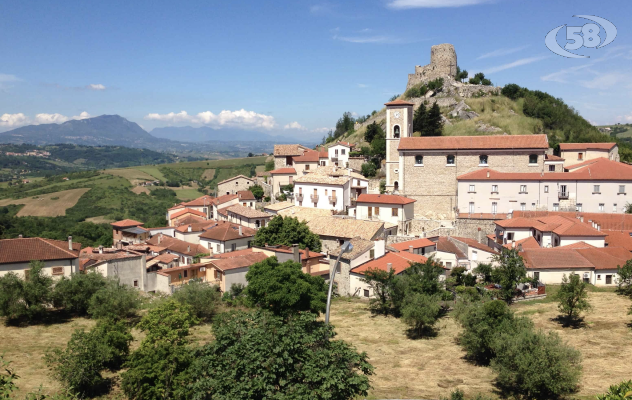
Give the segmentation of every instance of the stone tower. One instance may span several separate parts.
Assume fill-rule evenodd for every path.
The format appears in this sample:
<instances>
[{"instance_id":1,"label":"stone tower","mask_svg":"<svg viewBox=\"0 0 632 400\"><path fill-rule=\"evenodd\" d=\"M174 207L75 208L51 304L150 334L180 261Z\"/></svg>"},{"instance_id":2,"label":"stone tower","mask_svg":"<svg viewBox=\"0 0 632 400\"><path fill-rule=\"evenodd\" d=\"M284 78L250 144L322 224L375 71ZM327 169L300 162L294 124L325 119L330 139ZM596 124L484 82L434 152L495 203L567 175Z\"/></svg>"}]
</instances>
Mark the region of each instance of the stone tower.
<instances>
[{"instance_id":1,"label":"stone tower","mask_svg":"<svg viewBox=\"0 0 632 400\"><path fill-rule=\"evenodd\" d=\"M430 64L423 66L415 66L415 74L409 74L407 89L423 82L424 83L440 77L453 79L456 75L457 57L453 44L439 44L431 47L431 60Z\"/></svg>"},{"instance_id":2,"label":"stone tower","mask_svg":"<svg viewBox=\"0 0 632 400\"><path fill-rule=\"evenodd\" d=\"M400 139L404 137L412 137L413 109L414 103L401 100L396 100L385 104L386 108L386 191L392 193L400 193L403 189L403 158L400 159L398 148Z\"/></svg>"}]
</instances>

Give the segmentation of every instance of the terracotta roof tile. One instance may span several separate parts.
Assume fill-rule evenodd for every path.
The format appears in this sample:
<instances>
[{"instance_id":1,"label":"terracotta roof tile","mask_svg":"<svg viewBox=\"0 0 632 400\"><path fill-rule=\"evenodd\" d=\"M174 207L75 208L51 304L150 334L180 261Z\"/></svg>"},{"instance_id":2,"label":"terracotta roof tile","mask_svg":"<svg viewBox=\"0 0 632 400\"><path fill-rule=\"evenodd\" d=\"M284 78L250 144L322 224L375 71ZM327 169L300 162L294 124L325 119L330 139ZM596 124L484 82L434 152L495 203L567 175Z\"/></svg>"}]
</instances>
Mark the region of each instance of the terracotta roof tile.
<instances>
[{"instance_id":1,"label":"terracotta roof tile","mask_svg":"<svg viewBox=\"0 0 632 400\"><path fill-rule=\"evenodd\" d=\"M503 247L511 249L512 248L517 248L517 250L520 246L523 250L525 249L536 248L540 248L541 246L533 236L529 236L529 237L515 241L516 242L504 244ZM491 240L495 240L495 236L494 238Z\"/></svg>"},{"instance_id":2,"label":"terracotta roof tile","mask_svg":"<svg viewBox=\"0 0 632 400\"><path fill-rule=\"evenodd\" d=\"M473 239L462 237L456 237L452 236L451 238L459 241L466 244L470 247L476 248L476 249L484 251L491 253L495 253L494 249Z\"/></svg>"},{"instance_id":3,"label":"terracotta roof tile","mask_svg":"<svg viewBox=\"0 0 632 400\"><path fill-rule=\"evenodd\" d=\"M269 171L271 175L278 174L296 174L296 170L293 168L280 168L270 171Z\"/></svg>"},{"instance_id":4,"label":"terracotta roof tile","mask_svg":"<svg viewBox=\"0 0 632 400\"><path fill-rule=\"evenodd\" d=\"M231 180L242 178L251 181L253 181L253 179L245 176L246 175L238 175L224 180L218 183L218 185L228 182L233 181Z\"/></svg>"},{"instance_id":5,"label":"terracotta roof tile","mask_svg":"<svg viewBox=\"0 0 632 400\"><path fill-rule=\"evenodd\" d=\"M342 258L349 260L352 260L365 253L371 249L375 246L374 242L370 240L366 240L359 237L356 237L349 240L353 246L353 248L350 252L343 254ZM329 251L328 254L337 257L340 253L342 247L338 246L337 247Z\"/></svg>"},{"instance_id":6,"label":"terracotta roof tile","mask_svg":"<svg viewBox=\"0 0 632 400\"><path fill-rule=\"evenodd\" d=\"M362 194L358 197L357 202L368 203L384 204L401 205L409 204L417 201L403 196L396 195L378 194Z\"/></svg>"},{"instance_id":7,"label":"terracotta roof tile","mask_svg":"<svg viewBox=\"0 0 632 400\"><path fill-rule=\"evenodd\" d=\"M235 257L243 255L250 254L254 252L254 248L248 248L246 249L238 250L230 252L222 253L216 253L210 256L210 258L215 259L222 259Z\"/></svg>"},{"instance_id":8,"label":"terracotta roof tile","mask_svg":"<svg viewBox=\"0 0 632 400\"><path fill-rule=\"evenodd\" d=\"M129 227L140 226L144 225L144 223L130 219L125 219L123 220L114 222L109 225L111 225L115 227L122 228Z\"/></svg>"},{"instance_id":9,"label":"terracotta roof tile","mask_svg":"<svg viewBox=\"0 0 632 400\"><path fill-rule=\"evenodd\" d=\"M550 154L546 154L548 155L545 155L545 160L548 161L564 161L565 159L561 157L554 155Z\"/></svg>"},{"instance_id":10,"label":"terracotta roof tile","mask_svg":"<svg viewBox=\"0 0 632 400\"><path fill-rule=\"evenodd\" d=\"M273 151L274 156L298 156L302 155L306 148L303 146L296 144L286 144L284 145L275 145L274 148L274 153Z\"/></svg>"},{"instance_id":11,"label":"terracotta roof tile","mask_svg":"<svg viewBox=\"0 0 632 400\"><path fill-rule=\"evenodd\" d=\"M189 256L194 256L198 254L208 254L210 251L201 245L191 243L181 240L165 235L157 234L159 235L155 235L150 239L145 242L151 245L163 247L170 251Z\"/></svg>"},{"instance_id":12,"label":"terracotta roof tile","mask_svg":"<svg viewBox=\"0 0 632 400\"><path fill-rule=\"evenodd\" d=\"M366 240L374 240L382 231L384 226L384 222L376 221L367 221L354 219L331 217L318 217L306 223L312 232L320 236L325 236L350 239L355 237L359 237Z\"/></svg>"},{"instance_id":13,"label":"terracotta roof tile","mask_svg":"<svg viewBox=\"0 0 632 400\"><path fill-rule=\"evenodd\" d=\"M191 232L201 232L203 231L210 226L218 222L214 220L206 220L204 221L187 224L182 224L175 228L175 230L179 232L184 233L188 232L189 227L191 227Z\"/></svg>"},{"instance_id":14,"label":"terracotta roof tile","mask_svg":"<svg viewBox=\"0 0 632 400\"><path fill-rule=\"evenodd\" d=\"M395 274L399 274L410 267L411 263L423 263L427 261L427 258L423 256L406 252L394 253L396 252L390 252L381 257L365 263L352 269L351 272L355 273L362 274L371 269L378 269L384 271L388 271L388 264L391 263Z\"/></svg>"},{"instance_id":15,"label":"terracotta roof tile","mask_svg":"<svg viewBox=\"0 0 632 400\"><path fill-rule=\"evenodd\" d=\"M445 252L455 254L457 258L462 259L467 259L467 255L466 255L447 237L438 237L437 246L437 251Z\"/></svg>"},{"instance_id":16,"label":"terracotta roof tile","mask_svg":"<svg viewBox=\"0 0 632 400\"><path fill-rule=\"evenodd\" d=\"M227 241L241 238L252 237L257 233L254 229L224 221L220 221L210 227L203 233L199 237L201 238L219 241ZM242 231L242 235L239 235L239 230L240 226Z\"/></svg>"},{"instance_id":17,"label":"terracotta roof tile","mask_svg":"<svg viewBox=\"0 0 632 400\"><path fill-rule=\"evenodd\" d=\"M436 243L426 238L417 239L403 242L396 243L391 245L394 249L401 251L408 251L410 246L413 246L413 249L421 248L425 247L434 246L436 245Z\"/></svg>"},{"instance_id":18,"label":"terracotta roof tile","mask_svg":"<svg viewBox=\"0 0 632 400\"><path fill-rule=\"evenodd\" d=\"M398 150L462 150L477 149L481 150L496 149L548 149L548 142L547 135L543 134L535 135L508 135L476 136L448 136L426 137L405 137L400 139Z\"/></svg>"},{"instance_id":19,"label":"terracotta roof tile","mask_svg":"<svg viewBox=\"0 0 632 400\"><path fill-rule=\"evenodd\" d=\"M256 200L255 196L253 194L250 190L245 190L243 191L238 191L237 194L239 196L239 200Z\"/></svg>"},{"instance_id":20,"label":"terracotta roof tile","mask_svg":"<svg viewBox=\"0 0 632 400\"><path fill-rule=\"evenodd\" d=\"M78 258L80 253L81 244L73 242L72 246L73 250L71 252L67 241L62 241L40 238L18 238L14 239L8 239L0 240L0 264L29 262L36 260L44 261L72 259Z\"/></svg>"},{"instance_id":21,"label":"terracotta roof tile","mask_svg":"<svg viewBox=\"0 0 632 400\"><path fill-rule=\"evenodd\" d=\"M204 212L188 208L186 208L182 210L172 214L169 219L174 219L179 217L183 215L190 214L195 215L201 217L206 217L206 215Z\"/></svg>"},{"instance_id":22,"label":"terracotta roof tile","mask_svg":"<svg viewBox=\"0 0 632 400\"><path fill-rule=\"evenodd\" d=\"M293 207L285 208L278 211L277 210L277 214L284 217L291 217L296 218L300 221L309 222L316 218L323 217L329 217L332 215L332 211L330 210L319 208L296 206Z\"/></svg>"},{"instance_id":23,"label":"terracotta roof tile","mask_svg":"<svg viewBox=\"0 0 632 400\"><path fill-rule=\"evenodd\" d=\"M281 202L270 204L264 207L264 210L277 211L279 211L287 208L294 207L294 203L287 201L283 201L285 202Z\"/></svg>"},{"instance_id":24,"label":"terracotta roof tile","mask_svg":"<svg viewBox=\"0 0 632 400\"><path fill-rule=\"evenodd\" d=\"M223 195L218 197L213 200L213 204L218 206L225 203L239 198L240 197L236 194L226 194L228 195Z\"/></svg>"},{"instance_id":25,"label":"terracotta roof tile","mask_svg":"<svg viewBox=\"0 0 632 400\"><path fill-rule=\"evenodd\" d=\"M254 264L262 261L268 258L268 256L261 252L257 253L253 252L253 253L236 256L222 259L214 260L210 261L210 264L214 265L218 270L225 271L240 268L249 267Z\"/></svg>"},{"instance_id":26,"label":"terracotta roof tile","mask_svg":"<svg viewBox=\"0 0 632 400\"><path fill-rule=\"evenodd\" d=\"M399 99L385 103L384 104L384 105L389 106L396 106L400 105L407 106L414 106L414 103L409 102Z\"/></svg>"},{"instance_id":27,"label":"terracotta roof tile","mask_svg":"<svg viewBox=\"0 0 632 400\"><path fill-rule=\"evenodd\" d=\"M207 206L211 204L214 199L214 197L206 195L205 195L191 201L182 203L182 205L187 207L190 206L194 206L198 207L202 206Z\"/></svg>"},{"instance_id":28,"label":"terracotta roof tile","mask_svg":"<svg viewBox=\"0 0 632 400\"><path fill-rule=\"evenodd\" d=\"M610 150L614 148L618 144L613 142L614 143L559 143L560 150L564 151L581 150L597 149L598 150Z\"/></svg>"},{"instance_id":29,"label":"terracotta roof tile","mask_svg":"<svg viewBox=\"0 0 632 400\"><path fill-rule=\"evenodd\" d=\"M248 207L243 206L240 204L230 206L226 208L227 211L247 218L269 218L273 216L265 212Z\"/></svg>"},{"instance_id":30,"label":"terracotta roof tile","mask_svg":"<svg viewBox=\"0 0 632 400\"><path fill-rule=\"evenodd\" d=\"M317 163L319 160L319 153L318 151L310 150L306 150L301 156L293 157L293 161L296 162L312 162Z\"/></svg>"},{"instance_id":31,"label":"terracotta roof tile","mask_svg":"<svg viewBox=\"0 0 632 400\"><path fill-rule=\"evenodd\" d=\"M622 232L608 231L605 240L607 247L620 247L632 252L632 237L630 236L630 232Z\"/></svg>"}]
</instances>

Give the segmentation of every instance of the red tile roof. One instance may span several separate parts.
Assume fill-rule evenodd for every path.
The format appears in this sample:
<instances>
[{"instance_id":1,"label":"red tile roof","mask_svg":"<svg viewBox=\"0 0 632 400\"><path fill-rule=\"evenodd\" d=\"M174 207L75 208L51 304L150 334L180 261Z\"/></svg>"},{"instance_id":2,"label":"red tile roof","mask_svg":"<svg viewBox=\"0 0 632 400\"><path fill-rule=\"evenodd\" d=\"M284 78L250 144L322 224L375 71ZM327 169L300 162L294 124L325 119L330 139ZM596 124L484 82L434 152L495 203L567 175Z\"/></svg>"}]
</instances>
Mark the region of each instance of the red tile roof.
<instances>
[{"instance_id":1,"label":"red tile roof","mask_svg":"<svg viewBox=\"0 0 632 400\"><path fill-rule=\"evenodd\" d=\"M597 149L598 150L610 150L616 146L617 146L617 143L560 143L560 150L564 151L581 150Z\"/></svg>"},{"instance_id":2,"label":"red tile roof","mask_svg":"<svg viewBox=\"0 0 632 400\"><path fill-rule=\"evenodd\" d=\"M198 198L188 202L180 203L183 205L188 207L189 206L197 206L197 207L210 205L215 198L211 196L205 195Z\"/></svg>"},{"instance_id":3,"label":"red tile roof","mask_svg":"<svg viewBox=\"0 0 632 400\"><path fill-rule=\"evenodd\" d=\"M293 161L296 162L313 162L317 163L319 160L320 154L318 151L310 150L306 150L303 154L302 156L297 156L293 157Z\"/></svg>"},{"instance_id":4,"label":"red tile roof","mask_svg":"<svg viewBox=\"0 0 632 400\"><path fill-rule=\"evenodd\" d=\"M564 247L533 249L528 249L524 251L524 259L528 269L567 269L582 268L600 270L616 270L618 266L624 265L626 261L632 258L630 252L622 248L617 247L611 248L583 247L585 248L564 246Z\"/></svg>"},{"instance_id":5,"label":"red tile roof","mask_svg":"<svg viewBox=\"0 0 632 400\"><path fill-rule=\"evenodd\" d=\"M399 274L410 267L410 263L423 263L427 261L427 258L423 256L406 252L401 252L397 253L393 252L388 252L382 257L372 260L352 269L351 272L363 274L370 269L379 269L387 272L387 264L391 263L395 274Z\"/></svg>"},{"instance_id":6,"label":"red tile roof","mask_svg":"<svg viewBox=\"0 0 632 400\"><path fill-rule=\"evenodd\" d=\"M221 271L225 271L240 268L249 267L254 264L262 261L268 258L266 254L261 252L257 253L253 253L241 255L233 257L210 261L210 265L211 264Z\"/></svg>"},{"instance_id":7,"label":"red tile roof","mask_svg":"<svg viewBox=\"0 0 632 400\"><path fill-rule=\"evenodd\" d=\"M545 160L548 161L564 161L565 159L561 157L555 155L549 154L548 153L545 157Z\"/></svg>"},{"instance_id":8,"label":"red tile roof","mask_svg":"<svg viewBox=\"0 0 632 400\"><path fill-rule=\"evenodd\" d=\"M145 242L151 245L165 247L169 251L190 256L195 256L198 254L208 254L210 250L201 245L191 243L171 237L166 235L159 234L154 236L150 239Z\"/></svg>"},{"instance_id":9,"label":"red tile roof","mask_svg":"<svg viewBox=\"0 0 632 400\"><path fill-rule=\"evenodd\" d=\"M182 210L175 213L170 216L170 219L174 219L181 216L186 214L190 214L202 217L206 217L206 215L204 212L188 208L186 208Z\"/></svg>"},{"instance_id":10,"label":"red tile roof","mask_svg":"<svg viewBox=\"0 0 632 400\"><path fill-rule=\"evenodd\" d=\"M199 236L201 238L219 241L225 241L254 236L257 232L253 229L241 225L242 233L241 237L239 234L240 225L235 224L225 221L221 221L214 225L210 226L206 231Z\"/></svg>"},{"instance_id":11,"label":"red tile roof","mask_svg":"<svg viewBox=\"0 0 632 400\"><path fill-rule=\"evenodd\" d=\"M253 248L248 248L246 249L238 250L230 252L222 253L214 253L211 257L214 259L222 259L235 257L243 255L250 254L254 252Z\"/></svg>"},{"instance_id":12,"label":"red tile roof","mask_svg":"<svg viewBox=\"0 0 632 400\"><path fill-rule=\"evenodd\" d=\"M572 218L583 217L584 223L590 225L594 222L599 225L601 230L626 231L632 231L632 214L595 213L579 212L564 212L542 211L514 211L514 216L530 217L531 218L549 216L555 215L564 216L568 218Z\"/></svg>"},{"instance_id":13,"label":"red tile roof","mask_svg":"<svg viewBox=\"0 0 632 400\"><path fill-rule=\"evenodd\" d=\"M385 103L383 103L387 106L391 106L404 105L406 106L411 105L409 106L414 106L414 103L409 102L399 99L396 100Z\"/></svg>"},{"instance_id":14,"label":"red tile roof","mask_svg":"<svg viewBox=\"0 0 632 400\"><path fill-rule=\"evenodd\" d=\"M524 249L535 248L540 248L541 246L533 236L531 236L527 237L527 238L515 241L516 242L504 244L503 247L511 249L512 248L518 248L520 245L524 251ZM495 240L495 236L494 239L492 240Z\"/></svg>"},{"instance_id":15,"label":"red tile roof","mask_svg":"<svg viewBox=\"0 0 632 400\"><path fill-rule=\"evenodd\" d=\"M117 221L110 224L113 226L119 228L133 227L140 226L144 225L144 223L130 219L123 219L125 220Z\"/></svg>"},{"instance_id":16,"label":"red tile roof","mask_svg":"<svg viewBox=\"0 0 632 400\"><path fill-rule=\"evenodd\" d=\"M589 244L583 241L578 242L562 246L557 246L557 248L574 249L576 249L595 248L595 246Z\"/></svg>"},{"instance_id":17,"label":"red tile roof","mask_svg":"<svg viewBox=\"0 0 632 400\"><path fill-rule=\"evenodd\" d=\"M237 194L238 195L240 200L256 200L256 199L252 192L248 190L243 190L245 191L238 191Z\"/></svg>"},{"instance_id":18,"label":"red tile roof","mask_svg":"<svg viewBox=\"0 0 632 400\"><path fill-rule=\"evenodd\" d=\"M484 251L491 253L495 253L494 249L473 239L462 237L456 237L452 236L452 239L454 239L464 243L471 247Z\"/></svg>"},{"instance_id":19,"label":"red tile roof","mask_svg":"<svg viewBox=\"0 0 632 400\"><path fill-rule=\"evenodd\" d=\"M78 258L80 253L81 243L72 243L73 250L69 249L68 242L41 238L17 238L15 239L8 239L0 240L0 264L15 263L22 263L36 260L43 261L73 259Z\"/></svg>"},{"instance_id":20,"label":"red tile roof","mask_svg":"<svg viewBox=\"0 0 632 400\"><path fill-rule=\"evenodd\" d=\"M218 197L213 200L213 204L218 205L223 204L229 201L236 199L238 199L239 196L236 194L226 194L228 195L223 195Z\"/></svg>"},{"instance_id":21,"label":"red tile roof","mask_svg":"<svg viewBox=\"0 0 632 400\"><path fill-rule=\"evenodd\" d=\"M437 243L437 251L440 251L455 254L457 258L463 259L467 259L467 255L466 255L447 237L439 237Z\"/></svg>"},{"instance_id":22,"label":"red tile roof","mask_svg":"<svg viewBox=\"0 0 632 400\"><path fill-rule=\"evenodd\" d=\"M618 247L626 249L628 251L632 252L632 237L630 236L630 232L624 232L608 231L605 240L605 242L608 247Z\"/></svg>"},{"instance_id":23,"label":"red tile roof","mask_svg":"<svg viewBox=\"0 0 632 400\"><path fill-rule=\"evenodd\" d=\"M279 168L281 169L276 169L268 172L273 175L276 174L296 174L296 170L293 168Z\"/></svg>"},{"instance_id":24,"label":"red tile roof","mask_svg":"<svg viewBox=\"0 0 632 400\"><path fill-rule=\"evenodd\" d=\"M405 137L400 139L398 150L465 150L476 149L480 150L503 149L548 149L548 142L547 135L542 134L536 135L504 135L482 136L448 136L426 137Z\"/></svg>"},{"instance_id":25,"label":"red tile roof","mask_svg":"<svg viewBox=\"0 0 632 400\"><path fill-rule=\"evenodd\" d=\"M189 225L191 228L191 232L202 232L208 227L218 222L214 220L205 220L205 221L187 224L182 224L175 228L175 230L179 232L184 233L188 232Z\"/></svg>"},{"instance_id":26,"label":"red tile roof","mask_svg":"<svg viewBox=\"0 0 632 400\"><path fill-rule=\"evenodd\" d=\"M397 205L403 205L413 203L417 201L406 197L397 195L377 194L362 194L358 196L357 202L366 203L388 204Z\"/></svg>"},{"instance_id":27,"label":"red tile roof","mask_svg":"<svg viewBox=\"0 0 632 400\"><path fill-rule=\"evenodd\" d=\"M518 217L504 220L496 221L495 224L504 228L534 228L543 232L553 232L560 236L573 237L573 236L584 237L605 237L606 234L577 219L556 215L550 216L530 218Z\"/></svg>"},{"instance_id":28,"label":"red tile roof","mask_svg":"<svg viewBox=\"0 0 632 400\"><path fill-rule=\"evenodd\" d=\"M432 241L426 238L417 239L393 244L390 246L400 251L405 251L409 250L410 246L413 246L413 249L422 248L424 247L435 246L435 242Z\"/></svg>"}]
</instances>

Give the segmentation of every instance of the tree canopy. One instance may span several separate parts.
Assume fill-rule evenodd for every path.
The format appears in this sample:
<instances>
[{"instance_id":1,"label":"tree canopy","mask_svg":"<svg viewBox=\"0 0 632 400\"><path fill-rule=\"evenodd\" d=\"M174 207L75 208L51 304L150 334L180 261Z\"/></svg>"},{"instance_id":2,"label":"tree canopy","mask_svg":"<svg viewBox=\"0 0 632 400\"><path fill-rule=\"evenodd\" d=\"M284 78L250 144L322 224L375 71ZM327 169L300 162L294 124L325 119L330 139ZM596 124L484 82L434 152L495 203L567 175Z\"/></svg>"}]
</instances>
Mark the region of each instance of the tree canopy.
<instances>
[{"instance_id":1,"label":"tree canopy","mask_svg":"<svg viewBox=\"0 0 632 400\"><path fill-rule=\"evenodd\" d=\"M321 250L321 242L319 236L311 232L305 222L299 222L297 218L290 217L276 216L269 222L267 226L260 228L257 232L252 243L257 246L265 246L266 244L283 245L290 246L297 243L301 249L309 248L311 250L318 252Z\"/></svg>"}]
</instances>

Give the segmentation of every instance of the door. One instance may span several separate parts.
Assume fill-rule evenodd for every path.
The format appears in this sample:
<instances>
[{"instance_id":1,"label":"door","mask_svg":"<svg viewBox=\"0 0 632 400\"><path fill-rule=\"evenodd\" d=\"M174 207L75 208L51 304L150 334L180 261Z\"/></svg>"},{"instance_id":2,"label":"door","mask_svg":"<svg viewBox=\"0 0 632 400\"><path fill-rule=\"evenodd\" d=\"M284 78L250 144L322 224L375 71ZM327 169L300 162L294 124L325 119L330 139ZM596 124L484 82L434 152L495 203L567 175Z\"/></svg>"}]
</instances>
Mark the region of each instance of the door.
<instances>
[{"instance_id":1,"label":"door","mask_svg":"<svg viewBox=\"0 0 632 400\"><path fill-rule=\"evenodd\" d=\"M368 209L368 216L369 218L372 217L372 207L369 206Z\"/></svg>"},{"instance_id":2,"label":"door","mask_svg":"<svg viewBox=\"0 0 632 400\"><path fill-rule=\"evenodd\" d=\"M612 284L612 275L606 275L606 284Z\"/></svg>"}]
</instances>

